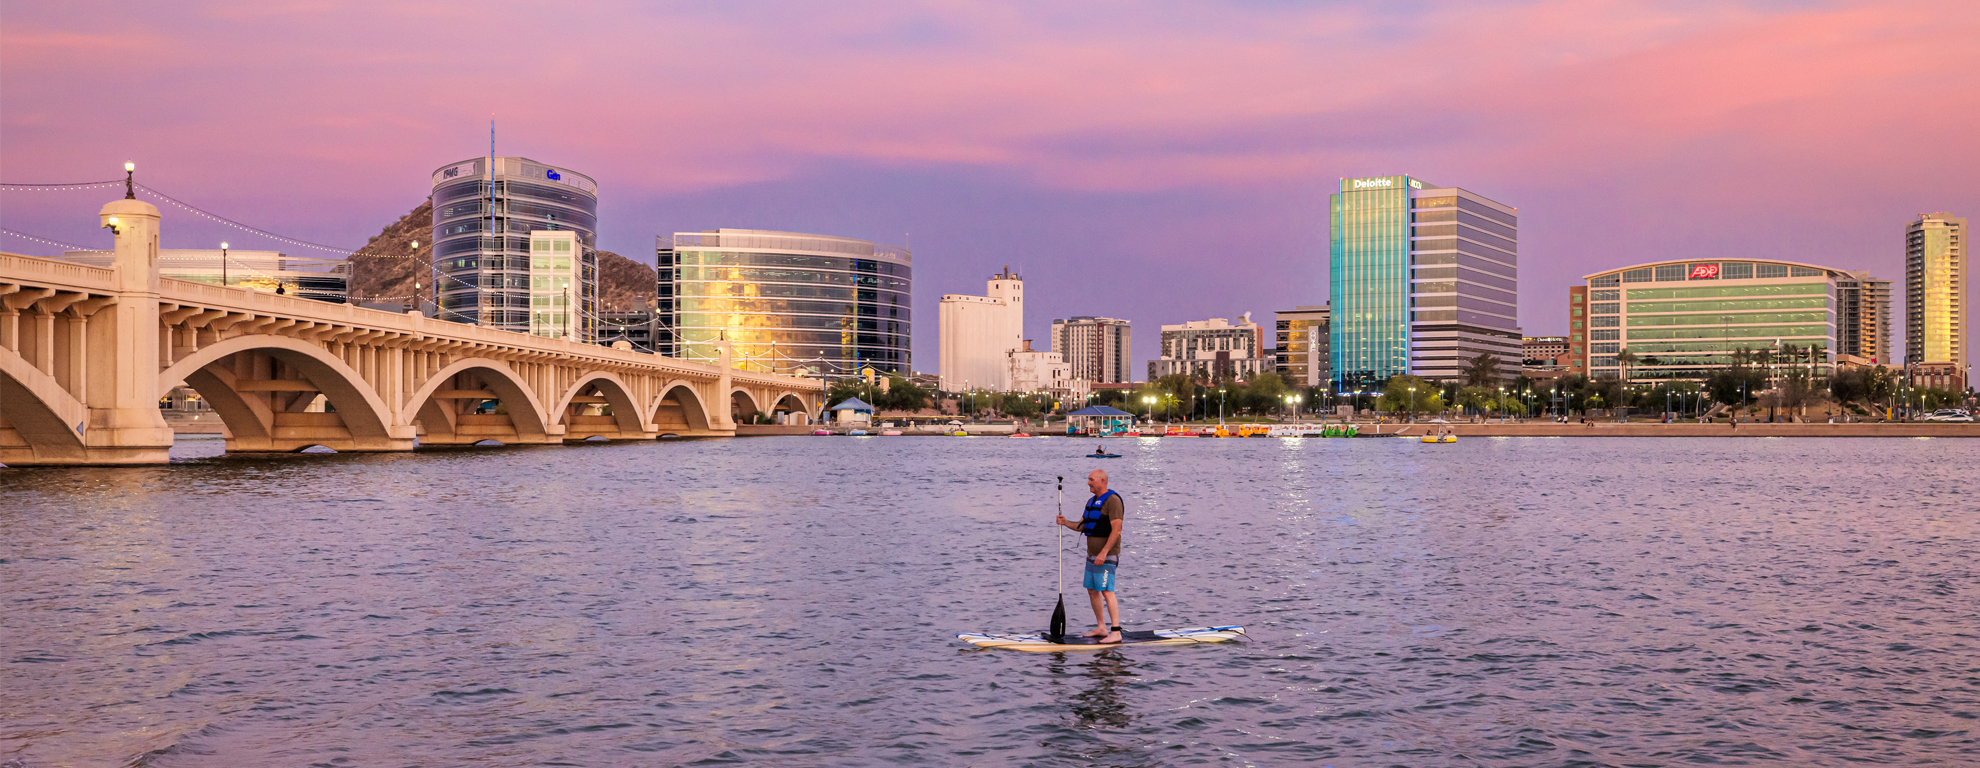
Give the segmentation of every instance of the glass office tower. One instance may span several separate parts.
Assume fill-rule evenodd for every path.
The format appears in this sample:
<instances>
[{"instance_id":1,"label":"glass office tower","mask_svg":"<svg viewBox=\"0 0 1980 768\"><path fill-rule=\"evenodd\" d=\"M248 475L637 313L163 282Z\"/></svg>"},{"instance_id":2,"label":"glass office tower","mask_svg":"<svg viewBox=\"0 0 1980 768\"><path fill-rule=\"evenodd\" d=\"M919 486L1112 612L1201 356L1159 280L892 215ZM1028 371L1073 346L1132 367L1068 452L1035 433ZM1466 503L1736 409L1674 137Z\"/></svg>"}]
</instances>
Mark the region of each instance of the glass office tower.
<instances>
[{"instance_id":1,"label":"glass office tower","mask_svg":"<svg viewBox=\"0 0 1980 768\"><path fill-rule=\"evenodd\" d=\"M570 296L577 322L576 337L587 342L595 339L597 310L596 183L584 174L518 157L474 158L438 169L433 175L433 274L419 276L422 282L437 282L439 318L521 332L540 331L546 326L532 317L541 290L532 286L543 276L532 264L532 232L571 232L576 251L572 256L577 288Z\"/></svg>"},{"instance_id":2,"label":"glass office tower","mask_svg":"<svg viewBox=\"0 0 1980 768\"><path fill-rule=\"evenodd\" d=\"M856 375L867 366L880 373L911 374L911 254L905 250L856 239L810 234L727 228L658 238L659 279L655 348L661 354L705 361L717 358L716 341L728 340L738 366L751 371L832 376Z\"/></svg>"},{"instance_id":3,"label":"glass office tower","mask_svg":"<svg viewBox=\"0 0 1980 768\"><path fill-rule=\"evenodd\" d=\"M1330 279L1332 292L1331 375L1336 391L1371 390L1392 375L1408 373L1435 380L1460 379L1465 364L1485 352L1498 358L1498 378L1509 380L1519 375L1522 337L1517 321L1517 210L1461 188L1444 188L1405 175L1342 179L1340 192L1331 197Z\"/></svg>"}]
</instances>

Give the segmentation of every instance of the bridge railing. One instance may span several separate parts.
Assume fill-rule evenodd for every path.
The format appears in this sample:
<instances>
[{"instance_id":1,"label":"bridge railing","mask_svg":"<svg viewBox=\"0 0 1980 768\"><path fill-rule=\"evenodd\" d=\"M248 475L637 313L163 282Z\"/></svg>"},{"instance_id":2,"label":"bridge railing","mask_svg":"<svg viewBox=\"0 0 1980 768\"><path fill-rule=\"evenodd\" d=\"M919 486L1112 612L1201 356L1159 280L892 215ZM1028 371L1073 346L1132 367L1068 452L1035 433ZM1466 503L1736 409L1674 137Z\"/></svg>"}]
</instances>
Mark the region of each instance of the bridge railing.
<instances>
[{"instance_id":1,"label":"bridge railing","mask_svg":"<svg viewBox=\"0 0 1980 768\"><path fill-rule=\"evenodd\" d=\"M42 280L64 290L102 292L112 290L114 286L114 269L83 265L59 260L13 254L0 253L0 273L11 279L30 280Z\"/></svg>"},{"instance_id":2,"label":"bridge railing","mask_svg":"<svg viewBox=\"0 0 1980 768\"><path fill-rule=\"evenodd\" d=\"M161 301L207 305L220 309L336 324L527 351L548 351L574 358L665 370L685 375L709 373L713 365L632 350L620 350L604 346L366 308L273 294L256 289L214 285L197 281L165 278L161 280ZM804 380L736 370L731 373L733 380L762 384L795 384L805 390Z\"/></svg>"}]
</instances>

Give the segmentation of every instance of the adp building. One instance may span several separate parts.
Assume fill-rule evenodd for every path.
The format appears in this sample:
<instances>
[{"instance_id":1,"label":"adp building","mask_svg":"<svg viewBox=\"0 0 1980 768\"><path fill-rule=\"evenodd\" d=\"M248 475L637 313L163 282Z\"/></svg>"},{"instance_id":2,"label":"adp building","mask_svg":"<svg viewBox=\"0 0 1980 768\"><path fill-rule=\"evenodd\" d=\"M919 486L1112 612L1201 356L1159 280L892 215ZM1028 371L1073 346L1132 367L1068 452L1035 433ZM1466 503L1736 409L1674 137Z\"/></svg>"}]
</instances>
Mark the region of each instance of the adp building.
<instances>
[{"instance_id":1,"label":"adp building","mask_svg":"<svg viewBox=\"0 0 1980 768\"><path fill-rule=\"evenodd\" d=\"M546 336L595 340L597 315L596 182L581 173L519 157L494 157L462 161L436 170L432 175L433 271L420 277L425 297L437 294L437 316L442 319Z\"/></svg>"},{"instance_id":2,"label":"adp building","mask_svg":"<svg viewBox=\"0 0 1980 768\"><path fill-rule=\"evenodd\" d=\"M1461 379L1464 364L1485 352L1498 359L1497 377L1508 380L1519 376L1522 338L1517 318L1517 209L1456 187L1441 187L1406 175L1341 179L1340 192L1331 196L1330 278L1332 295L1330 365L1335 391L1372 387L1397 374L1411 374L1434 380Z\"/></svg>"},{"instance_id":3,"label":"adp building","mask_svg":"<svg viewBox=\"0 0 1980 768\"><path fill-rule=\"evenodd\" d=\"M719 342L729 342L738 367L759 372L832 376L858 375L865 369L908 376L911 372L911 254L906 250L857 239L813 234L727 228L659 237L657 245L658 293L654 349L660 354L704 361L717 358Z\"/></svg>"},{"instance_id":4,"label":"adp building","mask_svg":"<svg viewBox=\"0 0 1980 768\"><path fill-rule=\"evenodd\" d=\"M1737 354L1766 354L1782 365L1798 363L1827 371L1835 353L1850 354L1861 343L1837 331L1877 323L1865 314L1889 313L1887 293L1880 310L1877 301L1843 301L1838 283L1851 284L1872 278L1825 267L1785 261L1743 259L1664 261L1610 270L1587 276L1585 286L1570 287L1570 371L1587 373L1593 378L1625 378L1618 354L1626 348L1636 359L1628 369L1628 380L1700 379L1733 363ZM1792 347L1797 353L1774 357Z\"/></svg>"}]
</instances>

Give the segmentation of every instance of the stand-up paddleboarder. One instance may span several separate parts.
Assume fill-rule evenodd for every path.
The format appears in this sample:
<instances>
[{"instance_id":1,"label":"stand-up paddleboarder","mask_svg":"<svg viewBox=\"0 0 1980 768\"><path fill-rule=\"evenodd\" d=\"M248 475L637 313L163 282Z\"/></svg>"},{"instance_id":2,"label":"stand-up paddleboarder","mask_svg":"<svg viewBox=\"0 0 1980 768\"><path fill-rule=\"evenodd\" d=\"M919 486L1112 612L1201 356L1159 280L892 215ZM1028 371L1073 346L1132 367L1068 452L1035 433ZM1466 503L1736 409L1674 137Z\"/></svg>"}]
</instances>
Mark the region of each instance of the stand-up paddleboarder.
<instances>
[{"instance_id":1,"label":"stand-up paddleboarder","mask_svg":"<svg viewBox=\"0 0 1980 768\"><path fill-rule=\"evenodd\" d=\"M1101 643L1117 643L1122 641L1122 629L1115 580L1121 549L1122 530L1124 526L1124 502L1121 496L1108 488L1109 477L1104 470L1096 469L1089 474L1088 485L1093 496L1087 503L1081 519L1074 521L1058 515L1057 522L1086 536L1088 558L1085 564L1083 585L1087 590L1096 618L1096 630L1084 636L1098 638Z\"/></svg>"}]
</instances>

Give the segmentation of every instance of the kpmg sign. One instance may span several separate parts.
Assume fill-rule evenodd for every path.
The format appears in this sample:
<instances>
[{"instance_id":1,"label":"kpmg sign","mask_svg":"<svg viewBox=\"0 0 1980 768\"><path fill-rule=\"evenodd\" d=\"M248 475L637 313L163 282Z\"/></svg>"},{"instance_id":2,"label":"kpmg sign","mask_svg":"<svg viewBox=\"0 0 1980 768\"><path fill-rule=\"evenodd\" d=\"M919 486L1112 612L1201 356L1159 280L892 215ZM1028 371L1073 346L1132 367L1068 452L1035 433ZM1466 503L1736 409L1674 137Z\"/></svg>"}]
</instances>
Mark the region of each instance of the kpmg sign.
<instances>
[{"instance_id":1,"label":"kpmg sign","mask_svg":"<svg viewBox=\"0 0 1980 768\"><path fill-rule=\"evenodd\" d=\"M434 173L433 182L436 186L445 181L467 178L477 178L481 177L480 161L469 161L444 168Z\"/></svg>"}]
</instances>

